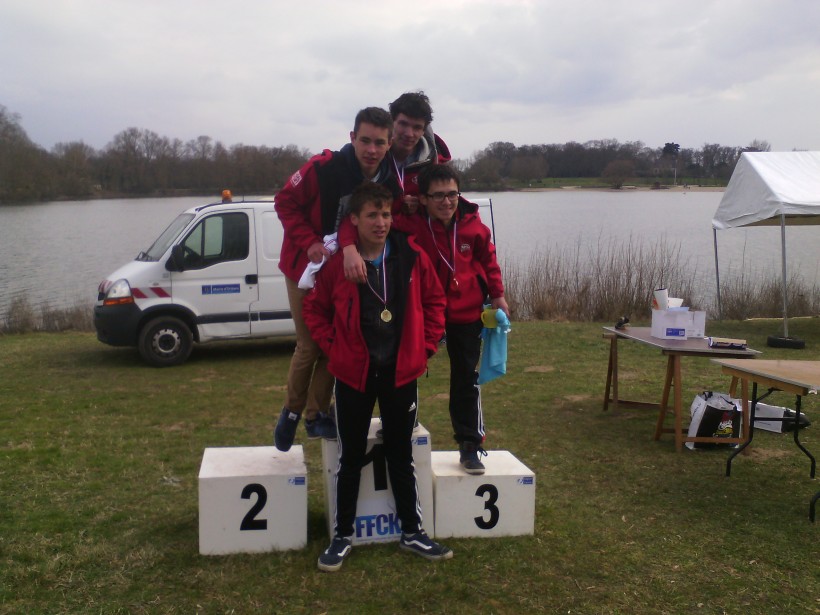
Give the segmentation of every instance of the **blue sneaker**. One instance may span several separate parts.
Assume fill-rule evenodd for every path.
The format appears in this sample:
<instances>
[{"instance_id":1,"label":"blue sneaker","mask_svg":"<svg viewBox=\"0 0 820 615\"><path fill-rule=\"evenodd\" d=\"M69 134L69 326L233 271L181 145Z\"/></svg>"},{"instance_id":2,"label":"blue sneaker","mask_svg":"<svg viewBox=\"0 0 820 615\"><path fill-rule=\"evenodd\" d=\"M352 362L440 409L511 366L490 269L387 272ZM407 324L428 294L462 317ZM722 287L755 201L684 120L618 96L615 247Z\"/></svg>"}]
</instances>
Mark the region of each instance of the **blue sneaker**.
<instances>
[{"instance_id":1,"label":"blue sneaker","mask_svg":"<svg viewBox=\"0 0 820 615\"><path fill-rule=\"evenodd\" d=\"M284 452L288 451L292 446L295 436L297 427L301 416L284 407L274 431L274 442L277 449Z\"/></svg>"},{"instance_id":2,"label":"blue sneaker","mask_svg":"<svg viewBox=\"0 0 820 615\"><path fill-rule=\"evenodd\" d=\"M333 440L337 439L337 428L334 420L330 415L320 412L314 420L305 420L305 426L308 438L312 439L325 438L323 439Z\"/></svg>"},{"instance_id":3,"label":"blue sneaker","mask_svg":"<svg viewBox=\"0 0 820 615\"><path fill-rule=\"evenodd\" d=\"M319 570L327 572L334 572L340 569L344 560L350 553L352 549L352 538L348 537L334 536L330 545L320 556L318 560L318 566Z\"/></svg>"},{"instance_id":4,"label":"blue sneaker","mask_svg":"<svg viewBox=\"0 0 820 615\"><path fill-rule=\"evenodd\" d=\"M487 456L486 452L481 446L469 441L464 441L459 445L460 453L460 464L466 473L472 475L483 475L485 472L485 465L480 461L480 456Z\"/></svg>"},{"instance_id":5,"label":"blue sneaker","mask_svg":"<svg viewBox=\"0 0 820 615\"><path fill-rule=\"evenodd\" d=\"M416 533L410 535L402 533L399 544L400 549L414 553L426 559L433 561L446 560L453 557L453 551L447 547L443 546L429 538L424 530L420 530Z\"/></svg>"}]
</instances>

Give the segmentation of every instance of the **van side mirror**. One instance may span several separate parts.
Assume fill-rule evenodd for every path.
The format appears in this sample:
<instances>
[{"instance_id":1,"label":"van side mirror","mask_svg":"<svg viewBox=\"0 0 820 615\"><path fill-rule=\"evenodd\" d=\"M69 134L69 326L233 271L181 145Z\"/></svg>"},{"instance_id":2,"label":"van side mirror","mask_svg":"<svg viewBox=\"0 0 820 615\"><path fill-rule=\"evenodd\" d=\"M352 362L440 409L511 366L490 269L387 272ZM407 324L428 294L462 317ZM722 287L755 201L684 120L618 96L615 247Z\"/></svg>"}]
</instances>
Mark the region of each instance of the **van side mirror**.
<instances>
[{"instance_id":1,"label":"van side mirror","mask_svg":"<svg viewBox=\"0 0 820 615\"><path fill-rule=\"evenodd\" d=\"M166 270L173 272L180 272L184 271L184 250L183 245L177 244L172 246L170 255L165 265Z\"/></svg>"}]
</instances>

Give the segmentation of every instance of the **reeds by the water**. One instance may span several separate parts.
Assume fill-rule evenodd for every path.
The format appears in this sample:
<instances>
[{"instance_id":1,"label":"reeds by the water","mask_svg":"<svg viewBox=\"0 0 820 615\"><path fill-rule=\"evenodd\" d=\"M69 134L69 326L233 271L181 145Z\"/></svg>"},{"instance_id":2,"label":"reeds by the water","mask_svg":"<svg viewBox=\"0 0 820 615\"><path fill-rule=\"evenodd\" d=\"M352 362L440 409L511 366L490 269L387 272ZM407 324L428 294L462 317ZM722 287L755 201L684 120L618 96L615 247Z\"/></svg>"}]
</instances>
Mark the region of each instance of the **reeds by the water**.
<instances>
[{"instance_id":1,"label":"reeds by the water","mask_svg":"<svg viewBox=\"0 0 820 615\"><path fill-rule=\"evenodd\" d=\"M576 244L573 248L564 251L542 250L533 254L526 264L506 263L504 269L507 300L511 307L513 320L537 320L613 322L625 314L632 319L650 319L652 290L662 286L668 287L692 309L706 310L710 319L743 320L749 318L782 316L782 280L778 277L754 276L747 271L722 281L720 311L715 298L705 298L697 283L697 268L681 255L681 246L661 239L655 243L647 244L630 237L622 242L601 240L591 245ZM820 314L820 289L793 275L787 282L788 316L812 316Z\"/></svg>"},{"instance_id":2,"label":"reeds by the water","mask_svg":"<svg viewBox=\"0 0 820 615\"><path fill-rule=\"evenodd\" d=\"M674 290L674 294L684 299L684 304L697 308L695 293L696 272L682 256L679 245L669 245L661 241L647 245L630 237L623 242L601 240L592 245L577 244L566 251L543 250L533 254L526 265L507 264L504 271L507 296L515 320L611 321L625 314L633 318L649 315L649 307L653 289L664 286Z\"/></svg>"},{"instance_id":3,"label":"reeds by the water","mask_svg":"<svg viewBox=\"0 0 820 615\"><path fill-rule=\"evenodd\" d=\"M722 283L721 298L722 318L730 320L739 320L782 316L783 306L783 289L782 278L772 277L759 279L743 273ZM813 316L820 315L820 289L815 285L810 286L793 274L787 279L786 292L788 317ZM717 307L713 311L717 318Z\"/></svg>"},{"instance_id":4,"label":"reeds by the water","mask_svg":"<svg viewBox=\"0 0 820 615\"><path fill-rule=\"evenodd\" d=\"M55 332L71 330L84 331L93 331L93 314L91 306L78 304L68 308L55 308L47 304L34 308L25 296L16 296L12 300L8 309L0 322L0 332L5 334L39 332Z\"/></svg>"},{"instance_id":5,"label":"reeds by the water","mask_svg":"<svg viewBox=\"0 0 820 615\"><path fill-rule=\"evenodd\" d=\"M711 320L719 317L716 299L703 299L696 283L697 271L681 253L680 244L668 243L662 238L649 244L630 237L623 241L599 239L595 244L578 243L566 250L540 249L525 263L508 262L503 266L506 295L514 321L531 320L613 322L625 314L632 319L649 319L652 290L665 285L690 308L706 310ZM777 276L761 277L742 271L721 281L721 316L728 320L782 316L782 280ZM0 317L0 333L53 332L70 330L93 331L93 314L90 306L80 304L60 310L47 305L36 308L23 296L13 299L6 313ZM820 289L792 275L787 284L788 316L793 317L820 315Z\"/></svg>"}]
</instances>

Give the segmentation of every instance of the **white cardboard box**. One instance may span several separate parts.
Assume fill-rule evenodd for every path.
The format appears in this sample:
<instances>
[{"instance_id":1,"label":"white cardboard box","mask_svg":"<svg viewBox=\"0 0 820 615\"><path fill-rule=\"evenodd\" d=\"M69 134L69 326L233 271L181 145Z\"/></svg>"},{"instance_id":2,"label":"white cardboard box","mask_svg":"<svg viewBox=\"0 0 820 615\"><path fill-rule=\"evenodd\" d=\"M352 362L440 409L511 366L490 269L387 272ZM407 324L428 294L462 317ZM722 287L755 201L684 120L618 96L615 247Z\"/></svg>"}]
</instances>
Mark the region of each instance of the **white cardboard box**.
<instances>
[{"instance_id":1,"label":"white cardboard box","mask_svg":"<svg viewBox=\"0 0 820 615\"><path fill-rule=\"evenodd\" d=\"M693 311L689 310L690 319L686 327L686 334L687 338L705 338L706 311Z\"/></svg>"},{"instance_id":2,"label":"white cardboard box","mask_svg":"<svg viewBox=\"0 0 820 615\"><path fill-rule=\"evenodd\" d=\"M705 337L706 311L679 310L671 309L669 310L652 310L652 317L651 336L663 339L675 339L700 338Z\"/></svg>"},{"instance_id":3,"label":"white cardboard box","mask_svg":"<svg viewBox=\"0 0 820 615\"><path fill-rule=\"evenodd\" d=\"M652 309L651 336L661 339L678 339L685 340L687 337L687 326L691 327L691 316L687 310L656 310Z\"/></svg>"},{"instance_id":4,"label":"white cardboard box","mask_svg":"<svg viewBox=\"0 0 820 615\"><path fill-rule=\"evenodd\" d=\"M391 486L387 473L386 462L381 448L383 444L380 438L376 438L376 431L381 427L379 418L372 418L369 432L367 448L372 460L362 469L354 530L353 545L397 541L401 533ZM431 441L429 431L420 424L413 434L413 454L422 513L422 525L429 536L435 536L432 474L431 467ZM325 485L325 508L329 535L333 537L335 522L336 496L335 478L338 462L338 441L322 440L322 450Z\"/></svg>"},{"instance_id":5,"label":"white cardboard box","mask_svg":"<svg viewBox=\"0 0 820 615\"><path fill-rule=\"evenodd\" d=\"M199 538L200 554L207 555L278 551L304 548L307 543L307 471L301 445L295 445L287 452L282 452L271 446L245 447L205 448L199 474Z\"/></svg>"},{"instance_id":6,"label":"white cardboard box","mask_svg":"<svg viewBox=\"0 0 820 615\"><path fill-rule=\"evenodd\" d=\"M487 469L484 475L467 475L459 464L459 451L434 451L432 457L435 496L436 538L459 537L488 537L530 535L534 534L535 496L535 474L507 450L492 450L481 460Z\"/></svg>"}]
</instances>

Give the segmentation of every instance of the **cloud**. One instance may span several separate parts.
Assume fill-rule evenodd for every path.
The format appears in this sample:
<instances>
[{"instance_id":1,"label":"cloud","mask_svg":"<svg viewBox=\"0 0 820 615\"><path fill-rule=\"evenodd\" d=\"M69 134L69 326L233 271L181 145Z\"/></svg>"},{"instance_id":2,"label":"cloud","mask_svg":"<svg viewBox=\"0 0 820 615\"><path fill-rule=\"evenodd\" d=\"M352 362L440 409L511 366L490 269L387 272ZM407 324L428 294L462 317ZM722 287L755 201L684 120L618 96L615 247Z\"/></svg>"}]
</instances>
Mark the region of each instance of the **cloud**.
<instances>
[{"instance_id":1,"label":"cloud","mask_svg":"<svg viewBox=\"0 0 820 615\"><path fill-rule=\"evenodd\" d=\"M645 0L583 0L574 2L498 1L407 2L352 0L343 3L315 2L152 1L56 0L48 3L25 0L6 0L0 7L0 104L21 115L23 126L34 141L48 147L59 141L83 140L99 149L131 125L184 141L205 134L226 144L296 145L315 151L345 143L356 110L367 105L385 105L403 91L425 89L434 104L435 125L458 157L465 158L494 141L510 141L520 145L613 138L659 146L670 139L690 148L709 142L741 146L758 137L781 149L820 148L818 132L809 130L820 101L820 45L816 33L820 4L798 0L693 0L685 5Z\"/></svg>"}]
</instances>

